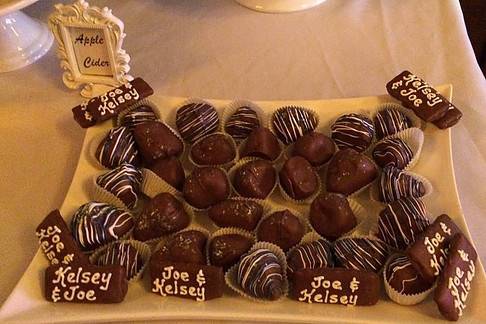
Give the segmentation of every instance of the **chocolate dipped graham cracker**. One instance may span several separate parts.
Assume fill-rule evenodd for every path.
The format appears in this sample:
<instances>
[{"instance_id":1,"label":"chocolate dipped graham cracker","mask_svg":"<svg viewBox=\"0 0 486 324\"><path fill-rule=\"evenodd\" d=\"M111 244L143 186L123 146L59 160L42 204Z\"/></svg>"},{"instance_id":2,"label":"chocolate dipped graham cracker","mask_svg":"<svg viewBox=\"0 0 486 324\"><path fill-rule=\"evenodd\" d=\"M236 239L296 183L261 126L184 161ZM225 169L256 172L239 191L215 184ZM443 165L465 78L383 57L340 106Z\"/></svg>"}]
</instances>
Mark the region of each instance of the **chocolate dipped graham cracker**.
<instances>
[{"instance_id":1,"label":"chocolate dipped graham cracker","mask_svg":"<svg viewBox=\"0 0 486 324\"><path fill-rule=\"evenodd\" d=\"M59 211L60 210L52 210L38 226L36 230L36 236L38 237L39 243L45 255L52 265L65 264L63 265L74 264L84 264L88 263L88 257L81 252Z\"/></svg>"},{"instance_id":2,"label":"chocolate dipped graham cracker","mask_svg":"<svg viewBox=\"0 0 486 324\"><path fill-rule=\"evenodd\" d=\"M117 87L99 96L93 98L73 108L72 110L74 118L81 127L86 128L94 125L99 122L107 120L113 117L126 108L136 103L136 102L153 94L153 89L141 78L135 78L135 79Z\"/></svg>"},{"instance_id":3,"label":"chocolate dipped graham cracker","mask_svg":"<svg viewBox=\"0 0 486 324\"><path fill-rule=\"evenodd\" d=\"M190 263L185 263L157 260L151 260L150 265L151 291L162 296L172 296L190 299L197 301L204 301L220 297L222 296L225 283L223 271L221 267L210 266Z\"/></svg>"},{"instance_id":4,"label":"chocolate dipped graham cracker","mask_svg":"<svg viewBox=\"0 0 486 324\"><path fill-rule=\"evenodd\" d=\"M450 243L454 235L461 232L457 225L452 221L448 215L442 214L428 227L420 234L412 245L407 249L407 255L416 269L426 281L431 283L435 281L436 277L441 273L447 260L449 243Z\"/></svg>"},{"instance_id":5,"label":"chocolate dipped graham cracker","mask_svg":"<svg viewBox=\"0 0 486 324\"><path fill-rule=\"evenodd\" d=\"M386 88L389 94L401 102L403 106L413 110L416 115L426 122L438 122L442 126L451 125L449 127L455 124L460 119L455 112L459 110L425 81L421 79L409 71L405 70L387 83ZM455 109L448 117L444 117L451 109ZM439 122L441 118L446 118L446 120Z\"/></svg>"},{"instance_id":6,"label":"chocolate dipped graham cracker","mask_svg":"<svg viewBox=\"0 0 486 324\"><path fill-rule=\"evenodd\" d=\"M48 301L55 302L90 303L119 303L124 299L128 289L128 282L126 278L126 272L124 267L119 265L101 266L92 265L88 263L83 265L53 265L48 268L45 273L45 296Z\"/></svg>"},{"instance_id":7,"label":"chocolate dipped graham cracker","mask_svg":"<svg viewBox=\"0 0 486 324\"><path fill-rule=\"evenodd\" d=\"M463 234L459 233L454 236L450 244L447 262L438 280L437 287L435 291L434 299L442 315L447 319L453 321L457 321L463 314L465 308L468 295L471 289L471 285L475 275L475 263L477 258L477 254L474 248Z\"/></svg>"},{"instance_id":8,"label":"chocolate dipped graham cracker","mask_svg":"<svg viewBox=\"0 0 486 324\"><path fill-rule=\"evenodd\" d=\"M375 273L370 271L356 270L340 268L323 268L313 269L304 269L294 272L290 293L291 298L302 302L313 303L336 304L354 306L368 306L376 304L380 295L380 277Z\"/></svg>"}]
</instances>

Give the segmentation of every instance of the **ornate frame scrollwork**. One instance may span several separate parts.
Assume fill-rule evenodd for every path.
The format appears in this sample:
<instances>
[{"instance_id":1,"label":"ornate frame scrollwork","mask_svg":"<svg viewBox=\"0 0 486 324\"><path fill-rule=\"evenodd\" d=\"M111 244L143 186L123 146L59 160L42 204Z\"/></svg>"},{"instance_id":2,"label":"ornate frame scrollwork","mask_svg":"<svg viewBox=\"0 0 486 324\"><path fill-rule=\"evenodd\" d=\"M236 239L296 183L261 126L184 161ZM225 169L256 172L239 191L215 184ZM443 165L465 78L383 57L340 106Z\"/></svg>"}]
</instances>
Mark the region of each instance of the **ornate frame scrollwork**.
<instances>
[{"instance_id":1,"label":"ornate frame scrollwork","mask_svg":"<svg viewBox=\"0 0 486 324\"><path fill-rule=\"evenodd\" d=\"M130 57L122 47L123 40L126 35L124 32L124 25L122 21L113 15L111 9L105 7L101 9L99 7L91 6L84 0L78 0L70 5L59 4L55 5L55 12L50 15L48 22L49 28L53 33L58 44L57 51L57 55L60 60L60 66L64 70L62 78L65 85L71 89L77 89L82 85L81 95L89 98L105 92L109 89L132 80L132 76L128 74L130 67L129 65ZM111 75L109 76L86 74L81 73L75 54L72 38L68 28L93 29L102 29L110 63L111 71Z\"/></svg>"}]
</instances>

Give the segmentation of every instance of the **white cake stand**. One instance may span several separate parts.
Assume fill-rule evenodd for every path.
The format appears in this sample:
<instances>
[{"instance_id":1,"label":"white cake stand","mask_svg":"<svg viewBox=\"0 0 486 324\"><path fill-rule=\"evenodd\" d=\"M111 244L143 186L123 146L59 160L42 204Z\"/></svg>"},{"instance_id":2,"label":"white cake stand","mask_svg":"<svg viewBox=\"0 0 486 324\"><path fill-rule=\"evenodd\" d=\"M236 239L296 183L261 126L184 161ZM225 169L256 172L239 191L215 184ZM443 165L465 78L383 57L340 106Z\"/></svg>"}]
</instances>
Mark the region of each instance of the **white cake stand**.
<instances>
[{"instance_id":1,"label":"white cake stand","mask_svg":"<svg viewBox=\"0 0 486 324\"><path fill-rule=\"evenodd\" d=\"M50 48L53 42L53 36L48 29L46 24L40 22L28 16L19 10L39 1L37 0L0 0L0 72L5 72L15 70L21 68L34 62L44 55Z\"/></svg>"},{"instance_id":2,"label":"white cake stand","mask_svg":"<svg viewBox=\"0 0 486 324\"><path fill-rule=\"evenodd\" d=\"M272 13L281 13L298 11L308 9L318 5L326 1L327 0L235 0L240 4L248 8L258 11Z\"/></svg>"}]
</instances>

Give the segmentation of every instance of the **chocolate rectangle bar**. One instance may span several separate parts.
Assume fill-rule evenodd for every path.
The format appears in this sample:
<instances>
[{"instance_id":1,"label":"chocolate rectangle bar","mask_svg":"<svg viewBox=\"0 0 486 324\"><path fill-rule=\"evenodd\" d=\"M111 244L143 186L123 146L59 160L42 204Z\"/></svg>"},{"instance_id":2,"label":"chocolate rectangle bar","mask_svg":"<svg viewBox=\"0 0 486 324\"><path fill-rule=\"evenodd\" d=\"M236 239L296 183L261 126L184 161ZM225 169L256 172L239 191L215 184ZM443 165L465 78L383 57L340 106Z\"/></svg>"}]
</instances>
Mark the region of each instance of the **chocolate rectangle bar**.
<instances>
[{"instance_id":1,"label":"chocolate rectangle bar","mask_svg":"<svg viewBox=\"0 0 486 324\"><path fill-rule=\"evenodd\" d=\"M467 297L471 289L472 282L475 274L475 263L477 258L477 254L474 248L462 233L455 235L450 244L448 260L439 278L434 298L442 315L449 320L456 321L461 317L466 306Z\"/></svg>"},{"instance_id":2,"label":"chocolate rectangle bar","mask_svg":"<svg viewBox=\"0 0 486 324\"><path fill-rule=\"evenodd\" d=\"M458 122L462 117L462 112L458 109L456 107L452 107L454 108L449 109L443 117L433 122L434 125L441 129L445 129L453 126L458 123Z\"/></svg>"},{"instance_id":3,"label":"chocolate rectangle bar","mask_svg":"<svg viewBox=\"0 0 486 324\"><path fill-rule=\"evenodd\" d=\"M403 106L413 110L416 115L425 121L429 122L437 120L443 117L450 108L452 108L452 104L426 82L409 71L404 71L387 83L386 87L389 94L401 102Z\"/></svg>"},{"instance_id":4,"label":"chocolate rectangle bar","mask_svg":"<svg viewBox=\"0 0 486 324\"><path fill-rule=\"evenodd\" d=\"M54 302L89 303L119 303L124 299L128 289L128 282L126 278L126 272L124 266L116 265L104 266L102 267L89 264L83 265L71 265L65 266L53 265L47 268L45 275L45 296L48 301Z\"/></svg>"},{"instance_id":5,"label":"chocolate rectangle bar","mask_svg":"<svg viewBox=\"0 0 486 324\"><path fill-rule=\"evenodd\" d=\"M97 97L93 98L82 104L77 106L72 109L75 120L84 128L89 127L95 124L109 119L115 116L126 108L134 104L140 100L153 94L153 89L141 78L135 78L135 79L109 91Z\"/></svg>"},{"instance_id":6,"label":"chocolate rectangle bar","mask_svg":"<svg viewBox=\"0 0 486 324\"><path fill-rule=\"evenodd\" d=\"M407 254L413 265L416 269L426 281L433 283L442 270L447 259L449 243L454 235L461 232L454 222L446 215L444 214L439 216L436 220L419 235L414 243L407 249Z\"/></svg>"},{"instance_id":7,"label":"chocolate rectangle bar","mask_svg":"<svg viewBox=\"0 0 486 324\"><path fill-rule=\"evenodd\" d=\"M36 230L36 236L38 237L39 243L45 255L52 265L57 265L61 264L66 265L73 263L81 264L88 263L88 258L79 248L74 240L72 235L60 213L59 210L54 210L39 224Z\"/></svg>"},{"instance_id":8,"label":"chocolate rectangle bar","mask_svg":"<svg viewBox=\"0 0 486 324\"><path fill-rule=\"evenodd\" d=\"M165 261L160 261L155 264L152 263L150 267L151 281L151 291L162 296L173 296L196 300L197 301L203 301L217 298L222 296L225 283L222 268L219 267L185 263L177 263Z\"/></svg>"},{"instance_id":9,"label":"chocolate rectangle bar","mask_svg":"<svg viewBox=\"0 0 486 324\"><path fill-rule=\"evenodd\" d=\"M380 278L375 272L340 268L318 268L316 269L305 269L294 272L292 288L290 292L290 297L301 302L312 303L337 304L352 306L358 305L363 306L367 306L376 304L379 298L380 292Z\"/></svg>"}]
</instances>

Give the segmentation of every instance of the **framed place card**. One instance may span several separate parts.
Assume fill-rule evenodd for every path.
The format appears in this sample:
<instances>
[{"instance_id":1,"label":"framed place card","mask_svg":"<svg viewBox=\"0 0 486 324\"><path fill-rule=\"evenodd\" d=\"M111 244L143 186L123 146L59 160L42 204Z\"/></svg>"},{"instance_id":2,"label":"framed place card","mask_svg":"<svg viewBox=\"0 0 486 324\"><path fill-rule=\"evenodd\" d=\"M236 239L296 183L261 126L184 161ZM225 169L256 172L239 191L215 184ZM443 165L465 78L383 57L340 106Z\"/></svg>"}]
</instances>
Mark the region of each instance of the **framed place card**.
<instances>
[{"instance_id":1,"label":"framed place card","mask_svg":"<svg viewBox=\"0 0 486 324\"><path fill-rule=\"evenodd\" d=\"M66 86L71 89L76 89L82 86L81 95L90 98L105 92L111 88L125 83L134 79L128 74L130 56L121 48L125 35L123 22L112 14L111 9L91 6L84 0L78 0L70 5L59 4L55 5L56 11L49 16L49 26L55 37L58 45L57 52L61 66L64 70L63 81Z\"/></svg>"}]
</instances>

